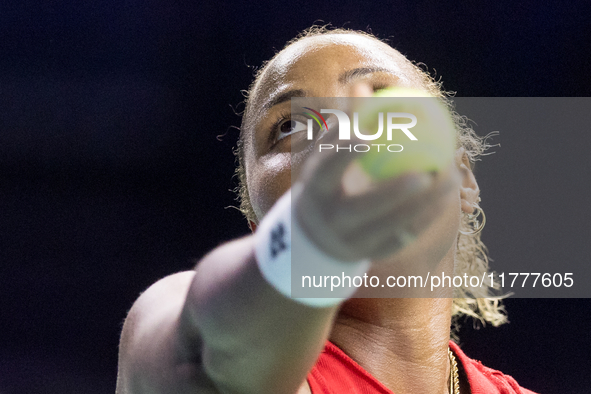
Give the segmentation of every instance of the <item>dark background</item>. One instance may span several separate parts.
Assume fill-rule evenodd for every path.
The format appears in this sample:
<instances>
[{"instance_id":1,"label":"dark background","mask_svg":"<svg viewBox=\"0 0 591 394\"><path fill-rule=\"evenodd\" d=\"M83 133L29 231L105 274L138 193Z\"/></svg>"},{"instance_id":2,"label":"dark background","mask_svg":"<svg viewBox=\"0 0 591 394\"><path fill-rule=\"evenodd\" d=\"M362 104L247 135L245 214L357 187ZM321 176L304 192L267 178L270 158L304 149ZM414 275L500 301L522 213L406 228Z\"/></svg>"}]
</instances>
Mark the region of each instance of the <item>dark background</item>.
<instances>
[{"instance_id":1,"label":"dark background","mask_svg":"<svg viewBox=\"0 0 591 394\"><path fill-rule=\"evenodd\" d=\"M390 42L410 59L423 62L443 77L446 89L458 91L458 96L588 96L591 91L591 9L585 2L495 1L477 5L465 0L446 4L433 1L395 2L215 2L110 0L95 1L1 1L0 5L0 393L114 393L118 339L123 319L139 293L162 276L192 267L195 260L222 242L249 232L234 204L233 155L243 90L249 86L254 69L296 34L318 20L352 28L372 31ZM483 161L477 171L489 220L484 237L494 259L518 254L535 262L558 232L571 236L554 247L558 267L566 252L589 246L588 201L589 161L584 158L591 143L586 133L569 139L568 129L563 135L570 145L558 146L552 135L503 134L495 140L504 146ZM470 356L514 376L524 386L543 393L588 393L591 381L590 299L511 299L506 302L511 323L503 327L473 330L469 321L461 332L461 344ZM581 255L581 264L589 264L589 255ZM522 237L520 243L510 243L513 235ZM525 255L519 245L528 244Z\"/></svg>"}]
</instances>

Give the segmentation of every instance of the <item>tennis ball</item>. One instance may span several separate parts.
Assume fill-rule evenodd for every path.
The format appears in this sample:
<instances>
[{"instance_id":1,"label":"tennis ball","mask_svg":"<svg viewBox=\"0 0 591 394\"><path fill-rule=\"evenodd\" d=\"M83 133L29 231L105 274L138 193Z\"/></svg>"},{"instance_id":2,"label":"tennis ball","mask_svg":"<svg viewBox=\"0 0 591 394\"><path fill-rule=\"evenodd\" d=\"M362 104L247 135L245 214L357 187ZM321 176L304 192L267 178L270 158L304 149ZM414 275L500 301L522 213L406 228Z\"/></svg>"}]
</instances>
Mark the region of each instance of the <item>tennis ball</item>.
<instances>
[{"instance_id":1,"label":"tennis ball","mask_svg":"<svg viewBox=\"0 0 591 394\"><path fill-rule=\"evenodd\" d=\"M370 135L378 130L379 122L379 113L383 114L383 131L380 137L372 141L366 141L372 148L367 152L362 154L358 161L362 168L375 180L382 180L396 177L403 173L412 171L427 172L436 172L451 164L455 156L456 142L455 125L448 110L440 100L420 90L396 87L384 89L374 93L374 98L364 99L357 108L359 131L366 135ZM388 113L400 113L411 114L416 117L416 126L393 128L391 134L391 140L388 139L388 123L397 125L412 124L412 118L401 116L397 116L388 121ZM405 129L417 139L412 141L407 134L401 129Z\"/></svg>"}]
</instances>

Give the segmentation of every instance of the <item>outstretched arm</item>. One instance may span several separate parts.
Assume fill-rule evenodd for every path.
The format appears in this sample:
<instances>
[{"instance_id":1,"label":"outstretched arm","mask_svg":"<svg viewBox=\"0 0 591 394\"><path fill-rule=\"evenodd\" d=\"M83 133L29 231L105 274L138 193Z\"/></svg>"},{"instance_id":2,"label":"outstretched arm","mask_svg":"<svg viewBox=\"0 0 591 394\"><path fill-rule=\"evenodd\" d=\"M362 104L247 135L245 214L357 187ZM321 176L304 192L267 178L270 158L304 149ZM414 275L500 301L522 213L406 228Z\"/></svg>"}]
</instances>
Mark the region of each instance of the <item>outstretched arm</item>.
<instances>
[{"instance_id":1,"label":"outstretched arm","mask_svg":"<svg viewBox=\"0 0 591 394\"><path fill-rule=\"evenodd\" d=\"M248 236L218 247L200 261L194 272L176 274L161 280L151 287L136 301L125 323L121 340L118 385L118 394L159 393L290 394L306 392L306 377L328 337L338 306L321 308L308 306L284 296L265 280L255 258L255 241L260 243L260 237ZM354 154L344 155L333 152L308 157L298 179L304 191L292 200L295 216L304 233L317 248L336 259L353 260L368 258L374 261L395 254L406 246L399 234L404 233L416 236L429 227L442 211L458 202L459 177L455 163L434 177L428 174L408 174L376 184L352 195L345 191L343 185L344 174L356 158ZM338 139L338 132L320 138L327 143Z\"/></svg>"},{"instance_id":2,"label":"outstretched arm","mask_svg":"<svg viewBox=\"0 0 591 394\"><path fill-rule=\"evenodd\" d=\"M304 384L307 373L314 363L328 335L337 308L313 308L295 302L283 296L267 283L260 273L254 257L252 235L218 247L201 261L194 272L179 273L163 279L152 286L136 301L125 323L121 340L117 394L157 393L294 393Z\"/></svg>"}]
</instances>

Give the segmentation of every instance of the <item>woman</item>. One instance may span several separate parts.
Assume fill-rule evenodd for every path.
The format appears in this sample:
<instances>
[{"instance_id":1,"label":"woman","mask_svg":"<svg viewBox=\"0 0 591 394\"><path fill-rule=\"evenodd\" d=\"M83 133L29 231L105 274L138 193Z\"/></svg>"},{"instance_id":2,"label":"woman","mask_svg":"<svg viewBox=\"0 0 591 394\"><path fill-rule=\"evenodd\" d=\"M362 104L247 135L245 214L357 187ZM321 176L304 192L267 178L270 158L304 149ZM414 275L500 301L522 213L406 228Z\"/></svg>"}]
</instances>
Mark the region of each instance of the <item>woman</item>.
<instances>
[{"instance_id":1,"label":"woman","mask_svg":"<svg viewBox=\"0 0 591 394\"><path fill-rule=\"evenodd\" d=\"M450 339L451 320L465 313L498 326L505 318L496 300L473 289L463 289L453 298L354 298L311 306L312 301L293 300L282 295L281 278L270 272L265 252L272 238L271 229L294 208L295 219L315 253L350 269L352 260L369 259L368 273L381 275L408 265L424 264L442 272L484 273L487 268L477 229L470 229L480 192L470 165L487 146L456 118L459 142L454 164L436 174L411 173L373 186L361 199L342 194L342 180L354 156L309 154L292 157L290 144L297 131L288 117L291 97L367 97L383 87L398 86L422 90L443 98L439 85L395 50L366 33L312 28L290 43L261 69L250 89L242 124L238 153L242 207L255 233L217 248L200 261L195 270L170 276L154 284L136 301L125 323L121 339L118 384L118 393L438 393L532 393L519 387L513 379L468 359ZM304 191L290 196L292 169ZM382 235L381 243L369 241Z\"/></svg>"}]
</instances>

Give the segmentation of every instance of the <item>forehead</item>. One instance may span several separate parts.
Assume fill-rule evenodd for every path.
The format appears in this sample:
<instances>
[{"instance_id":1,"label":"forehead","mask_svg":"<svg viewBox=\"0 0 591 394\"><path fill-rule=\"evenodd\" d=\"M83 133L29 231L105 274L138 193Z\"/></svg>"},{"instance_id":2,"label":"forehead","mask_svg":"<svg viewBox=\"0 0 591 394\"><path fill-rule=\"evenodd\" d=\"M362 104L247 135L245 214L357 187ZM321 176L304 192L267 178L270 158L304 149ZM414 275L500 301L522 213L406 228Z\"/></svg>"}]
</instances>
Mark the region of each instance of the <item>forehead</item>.
<instances>
[{"instance_id":1,"label":"forehead","mask_svg":"<svg viewBox=\"0 0 591 394\"><path fill-rule=\"evenodd\" d=\"M375 68L387 70L399 78L400 84L411 85L418 83L418 76L415 66L397 51L388 45L374 38L358 34L327 34L305 38L289 46L282 51L270 62L254 87L251 99L259 104L277 91L289 87L286 85L313 83L314 80L335 78L348 69L359 67ZM328 96L323 92L314 92L319 96Z\"/></svg>"},{"instance_id":2,"label":"forehead","mask_svg":"<svg viewBox=\"0 0 591 394\"><path fill-rule=\"evenodd\" d=\"M346 97L353 81L362 78L374 86L392 86L423 87L420 71L409 61L396 50L376 39L359 34L326 34L304 38L290 45L275 56L264 68L251 89L242 124L241 137L244 144L242 154L249 195L258 216L263 217L261 207L270 206L261 202L264 196L273 195L273 190L280 190L268 201L275 201L285 190L282 186L288 185L290 181L291 156L289 151L275 150L269 148L274 132L275 123L283 118L285 108L289 109L289 97Z\"/></svg>"},{"instance_id":3,"label":"forehead","mask_svg":"<svg viewBox=\"0 0 591 394\"><path fill-rule=\"evenodd\" d=\"M392 47L370 36L351 34L328 34L306 37L290 45L277 54L266 66L251 89L246 115L243 121L243 129L248 130L246 136L252 137L252 128L265 114L268 109L266 105L284 92L294 89L305 88L309 96L324 97L332 97L338 93L327 91L326 87L348 70L360 68L387 70L389 74L397 78L396 85L419 88L423 87L420 73L412 63ZM250 138L245 138L248 146Z\"/></svg>"},{"instance_id":4,"label":"forehead","mask_svg":"<svg viewBox=\"0 0 591 394\"><path fill-rule=\"evenodd\" d=\"M247 108L242 126L246 150L252 146L256 125L268 114L269 104L285 92L295 89L305 89L309 96L330 97L337 94L329 88L336 86L336 82L346 71L361 68L385 70L397 80L395 85L422 88L421 74L412 63L392 47L370 36L351 34L328 34L306 37L290 45L277 54L267 65L259 76L251 90Z\"/></svg>"}]
</instances>

